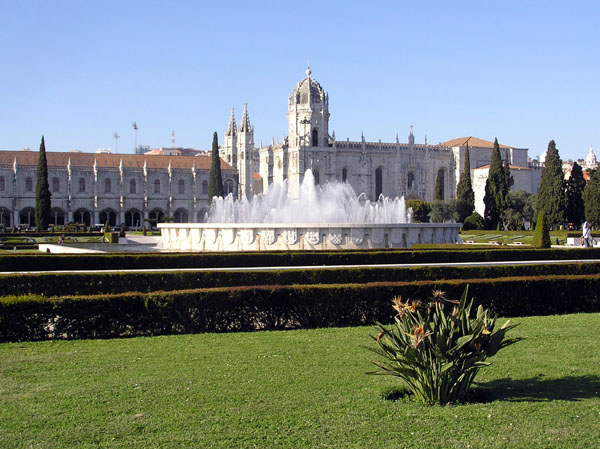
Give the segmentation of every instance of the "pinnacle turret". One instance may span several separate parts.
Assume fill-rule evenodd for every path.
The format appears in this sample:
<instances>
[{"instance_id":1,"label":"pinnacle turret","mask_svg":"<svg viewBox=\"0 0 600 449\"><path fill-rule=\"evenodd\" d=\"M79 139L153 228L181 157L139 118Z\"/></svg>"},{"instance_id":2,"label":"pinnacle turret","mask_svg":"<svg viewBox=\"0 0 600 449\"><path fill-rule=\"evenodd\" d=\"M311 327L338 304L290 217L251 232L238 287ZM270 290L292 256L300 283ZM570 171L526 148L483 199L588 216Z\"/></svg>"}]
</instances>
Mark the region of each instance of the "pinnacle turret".
<instances>
[{"instance_id":1,"label":"pinnacle turret","mask_svg":"<svg viewBox=\"0 0 600 449\"><path fill-rule=\"evenodd\" d=\"M228 136L235 136L237 133L237 127L234 114L234 108L232 108L231 113L229 124L225 135Z\"/></svg>"},{"instance_id":2,"label":"pinnacle turret","mask_svg":"<svg viewBox=\"0 0 600 449\"><path fill-rule=\"evenodd\" d=\"M240 127L239 131L241 132L245 132L247 133L252 131L252 130L247 110L247 103L244 103L244 109Z\"/></svg>"}]
</instances>

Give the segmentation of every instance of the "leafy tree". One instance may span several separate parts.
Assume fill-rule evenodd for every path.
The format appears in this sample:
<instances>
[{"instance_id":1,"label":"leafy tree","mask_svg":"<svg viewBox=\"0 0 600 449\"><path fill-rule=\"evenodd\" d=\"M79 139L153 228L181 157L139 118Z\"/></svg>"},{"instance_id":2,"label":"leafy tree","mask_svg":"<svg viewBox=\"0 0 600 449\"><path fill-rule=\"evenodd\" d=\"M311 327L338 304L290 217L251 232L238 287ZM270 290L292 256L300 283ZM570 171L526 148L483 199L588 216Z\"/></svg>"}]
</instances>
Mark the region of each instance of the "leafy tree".
<instances>
[{"instance_id":1,"label":"leafy tree","mask_svg":"<svg viewBox=\"0 0 600 449\"><path fill-rule=\"evenodd\" d=\"M501 215L502 225L505 230L520 230L524 228L524 222L533 222L534 211L532 205L532 199L533 195L522 190L516 191L510 190L508 197L508 203Z\"/></svg>"},{"instance_id":2,"label":"leafy tree","mask_svg":"<svg viewBox=\"0 0 600 449\"><path fill-rule=\"evenodd\" d=\"M470 216L465 219L463 225L462 229L465 231L473 229L480 230L485 228L485 224L482 216L478 212L473 212Z\"/></svg>"},{"instance_id":3,"label":"leafy tree","mask_svg":"<svg viewBox=\"0 0 600 449\"><path fill-rule=\"evenodd\" d=\"M434 194L434 200L438 201L442 201L445 199L443 198L444 194L442 181L442 177L439 173L436 179Z\"/></svg>"},{"instance_id":4,"label":"leafy tree","mask_svg":"<svg viewBox=\"0 0 600 449\"><path fill-rule=\"evenodd\" d=\"M595 169L590 180L585 187L583 194L583 199L585 211L585 219L594 226L600 226L600 170Z\"/></svg>"},{"instance_id":5,"label":"leafy tree","mask_svg":"<svg viewBox=\"0 0 600 449\"><path fill-rule=\"evenodd\" d=\"M537 248L550 248L551 246L549 231L549 228L543 212L538 213L538 218L534 234L533 241L533 246Z\"/></svg>"},{"instance_id":6,"label":"leafy tree","mask_svg":"<svg viewBox=\"0 0 600 449\"><path fill-rule=\"evenodd\" d=\"M51 220L51 194L48 181L48 172L44 137L42 136L39 153L37 170L36 189L35 218L36 228L40 231L46 231Z\"/></svg>"},{"instance_id":7,"label":"leafy tree","mask_svg":"<svg viewBox=\"0 0 600 449\"><path fill-rule=\"evenodd\" d=\"M463 224L465 219L473 213L475 207L474 204L475 199L474 196L474 192L472 186L470 166L470 157L468 143L466 146L464 167L457 186L456 197L456 201L457 221Z\"/></svg>"},{"instance_id":8,"label":"leafy tree","mask_svg":"<svg viewBox=\"0 0 600 449\"><path fill-rule=\"evenodd\" d=\"M566 183L566 196L567 200L566 211L567 222L572 223L578 226L585 221L585 211L584 207L583 194L586 184L581 166L575 162L571 170L570 176Z\"/></svg>"},{"instance_id":9,"label":"leafy tree","mask_svg":"<svg viewBox=\"0 0 600 449\"><path fill-rule=\"evenodd\" d=\"M218 147L218 137L217 132L214 132L213 139L211 157L212 157L211 164L211 168L209 176L208 195L208 203L211 204L214 197L223 197L224 195L223 185Z\"/></svg>"},{"instance_id":10,"label":"leafy tree","mask_svg":"<svg viewBox=\"0 0 600 449\"><path fill-rule=\"evenodd\" d=\"M407 210L412 207L413 212L412 221L416 223L425 223L429 222L429 216L431 211L431 207L430 203L422 200L408 200L405 204Z\"/></svg>"},{"instance_id":11,"label":"leafy tree","mask_svg":"<svg viewBox=\"0 0 600 449\"><path fill-rule=\"evenodd\" d=\"M431 212L430 214L432 223L440 223L449 222L456 219L456 199L451 199L446 201L433 201L431 204Z\"/></svg>"},{"instance_id":12,"label":"leafy tree","mask_svg":"<svg viewBox=\"0 0 600 449\"><path fill-rule=\"evenodd\" d=\"M502 212L506 207L508 192L508 187L506 184L506 172L503 166L498 141L496 137L494 143L488 176L485 187L485 191L484 202L485 206L484 219L488 229L497 229L500 223Z\"/></svg>"},{"instance_id":13,"label":"leafy tree","mask_svg":"<svg viewBox=\"0 0 600 449\"><path fill-rule=\"evenodd\" d=\"M539 213L544 213L544 217L547 223L548 227L552 227L564 224L566 216L566 199L565 184L562 169L562 164L554 140L549 142L544 168L542 170L541 179L537 195L537 203L536 208Z\"/></svg>"}]
</instances>

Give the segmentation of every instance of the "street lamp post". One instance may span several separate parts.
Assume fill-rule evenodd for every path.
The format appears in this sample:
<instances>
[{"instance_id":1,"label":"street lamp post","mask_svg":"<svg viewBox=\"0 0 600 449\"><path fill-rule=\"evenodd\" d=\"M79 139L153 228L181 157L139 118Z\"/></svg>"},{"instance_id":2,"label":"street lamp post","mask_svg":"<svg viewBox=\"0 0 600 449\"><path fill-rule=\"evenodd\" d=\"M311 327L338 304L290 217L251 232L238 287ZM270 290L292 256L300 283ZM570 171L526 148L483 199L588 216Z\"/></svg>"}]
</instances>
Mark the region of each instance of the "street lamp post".
<instances>
[{"instance_id":1,"label":"street lamp post","mask_svg":"<svg viewBox=\"0 0 600 449\"><path fill-rule=\"evenodd\" d=\"M134 153L138 154L137 153L137 130L139 129L137 123L134 121L132 124L132 126L134 130Z\"/></svg>"},{"instance_id":2,"label":"street lamp post","mask_svg":"<svg viewBox=\"0 0 600 449\"><path fill-rule=\"evenodd\" d=\"M113 137L115 140L115 153L118 153L118 149L117 142L120 137L116 131L113 136Z\"/></svg>"}]
</instances>

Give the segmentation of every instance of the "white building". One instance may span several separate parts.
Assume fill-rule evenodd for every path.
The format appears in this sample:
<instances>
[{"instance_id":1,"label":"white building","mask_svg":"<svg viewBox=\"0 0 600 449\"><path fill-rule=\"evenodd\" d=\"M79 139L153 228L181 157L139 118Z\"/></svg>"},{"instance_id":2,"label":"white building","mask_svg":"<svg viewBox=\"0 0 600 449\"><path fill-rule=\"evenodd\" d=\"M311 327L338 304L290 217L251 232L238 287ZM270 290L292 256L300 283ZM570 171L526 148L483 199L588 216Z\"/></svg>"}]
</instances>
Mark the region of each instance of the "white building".
<instances>
[{"instance_id":1,"label":"white building","mask_svg":"<svg viewBox=\"0 0 600 449\"><path fill-rule=\"evenodd\" d=\"M364 193L373 201L381 194L392 197L403 196L407 199L433 200L436 181L439 177L443 187L443 199L454 198L457 184L464 165L465 149L469 146L473 185L475 190L477 211L483 215L483 196L494 143L473 137L460 138L434 145L415 143L411 125L407 143L393 142L367 142L363 136L360 141L337 140L334 131L330 134L329 96L307 69L305 78L297 84L288 98L288 133L282 142L258 147L258 165L253 148L254 130L250 125L247 108L245 104L241 127L237 128L233 110L225 136L225 142L220 155L240 172L240 198L244 193L249 197L258 190L252 187L251 171L258 171L262 180L262 190L266 190L269 184L287 181L290 194L296 197L306 169L312 170L316 183L324 183L334 181L350 183L357 193ZM501 145L502 158L508 157L515 182L513 188L535 193L540 180L538 171L529 166L527 149Z\"/></svg>"}]
</instances>

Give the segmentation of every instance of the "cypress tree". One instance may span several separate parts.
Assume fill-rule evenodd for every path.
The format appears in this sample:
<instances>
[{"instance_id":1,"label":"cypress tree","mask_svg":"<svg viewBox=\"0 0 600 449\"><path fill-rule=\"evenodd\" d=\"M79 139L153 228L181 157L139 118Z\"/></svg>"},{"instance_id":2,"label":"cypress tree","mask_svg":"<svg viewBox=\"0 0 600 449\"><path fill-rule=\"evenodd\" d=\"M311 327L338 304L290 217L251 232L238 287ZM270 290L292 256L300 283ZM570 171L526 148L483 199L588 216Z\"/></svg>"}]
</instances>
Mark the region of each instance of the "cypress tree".
<instances>
[{"instance_id":1,"label":"cypress tree","mask_svg":"<svg viewBox=\"0 0 600 449\"><path fill-rule=\"evenodd\" d=\"M505 154L504 174L505 182L505 204L508 208L509 202L509 200L508 200L510 188L512 185L514 181L510 174L509 152L506 149Z\"/></svg>"},{"instance_id":2,"label":"cypress tree","mask_svg":"<svg viewBox=\"0 0 600 449\"><path fill-rule=\"evenodd\" d=\"M211 168L209 176L208 195L209 206L211 204L214 197L223 197L224 195L223 185L218 147L218 137L217 132L214 132L213 139L211 157Z\"/></svg>"},{"instance_id":3,"label":"cypress tree","mask_svg":"<svg viewBox=\"0 0 600 449\"><path fill-rule=\"evenodd\" d=\"M470 157L468 144L467 143L465 154L464 168L460 176L459 182L457 186L456 198L457 198L456 208L458 216L458 222L464 223L464 220L472 214L474 210L474 192L472 188L470 169Z\"/></svg>"},{"instance_id":4,"label":"cypress tree","mask_svg":"<svg viewBox=\"0 0 600 449\"><path fill-rule=\"evenodd\" d=\"M564 224L565 220L566 200L565 184L562 169L562 164L554 140L549 142L544 168L542 170L540 184L537 194L536 209L538 213L543 212L548 226L552 227Z\"/></svg>"},{"instance_id":5,"label":"cypress tree","mask_svg":"<svg viewBox=\"0 0 600 449\"><path fill-rule=\"evenodd\" d=\"M594 226L600 226L600 169L594 170L591 178L584 190L583 195L583 199L585 211L585 219Z\"/></svg>"},{"instance_id":6,"label":"cypress tree","mask_svg":"<svg viewBox=\"0 0 600 449\"><path fill-rule=\"evenodd\" d=\"M538 218L534 234L533 246L537 248L550 248L551 244L548 226L543 212L539 212Z\"/></svg>"},{"instance_id":7,"label":"cypress tree","mask_svg":"<svg viewBox=\"0 0 600 449\"><path fill-rule=\"evenodd\" d=\"M567 222L575 224L577 226L584 222L585 213L583 197L583 194L586 184L581 166L575 162L571 170L571 174L566 184L566 196L567 200L566 211Z\"/></svg>"},{"instance_id":8,"label":"cypress tree","mask_svg":"<svg viewBox=\"0 0 600 449\"><path fill-rule=\"evenodd\" d=\"M38 231L46 231L51 220L51 194L48 181L48 172L44 137L42 136L39 153L37 170L36 189L35 218L36 227Z\"/></svg>"},{"instance_id":9,"label":"cypress tree","mask_svg":"<svg viewBox=\"0 0 600 449\"><path fill-rule=\"evenodd\" d=\"M485 187L485 192L484 201L485 207L484 218L487 229L497 229L500 222L500 218L503 211L506 206L507 196L508 189L505 182L506 173L502 163L498 141L496 137L494 143L488 176Z\"/></svg>"}]
</instances>

